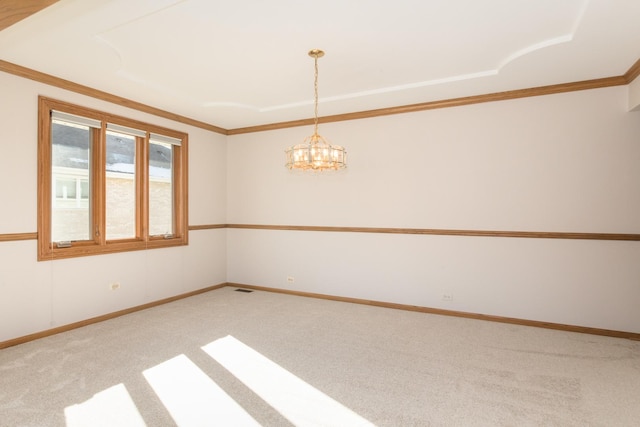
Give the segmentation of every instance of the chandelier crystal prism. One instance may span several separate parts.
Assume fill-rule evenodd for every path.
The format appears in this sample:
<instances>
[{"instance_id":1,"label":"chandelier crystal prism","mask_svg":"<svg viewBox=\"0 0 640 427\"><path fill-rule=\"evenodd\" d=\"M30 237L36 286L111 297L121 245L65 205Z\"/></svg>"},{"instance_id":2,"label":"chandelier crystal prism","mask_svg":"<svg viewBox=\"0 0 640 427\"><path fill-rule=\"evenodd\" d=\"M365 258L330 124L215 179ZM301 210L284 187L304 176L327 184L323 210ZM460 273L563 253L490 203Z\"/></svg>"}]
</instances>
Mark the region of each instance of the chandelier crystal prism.
<instances>
[{"instance_id":1,"label":"chandelier crystal prism","mask_svg":"<svg viewBox=\"0 0 640 427\"><path fill-rule=\"evenodd\" d=\"M314 59L315 70L314 79L314 131L312 135L305 138L302 143L290 147L285 151L286 157L286 167L290 169L323 171L324 170L336 170L345 168L347 164L347 154L345 148L337 145L332 145L321 136L318 132L318 58L324 56L324 51L317 49L313 49L307 54Z\"/></svg>"}]
</instances>

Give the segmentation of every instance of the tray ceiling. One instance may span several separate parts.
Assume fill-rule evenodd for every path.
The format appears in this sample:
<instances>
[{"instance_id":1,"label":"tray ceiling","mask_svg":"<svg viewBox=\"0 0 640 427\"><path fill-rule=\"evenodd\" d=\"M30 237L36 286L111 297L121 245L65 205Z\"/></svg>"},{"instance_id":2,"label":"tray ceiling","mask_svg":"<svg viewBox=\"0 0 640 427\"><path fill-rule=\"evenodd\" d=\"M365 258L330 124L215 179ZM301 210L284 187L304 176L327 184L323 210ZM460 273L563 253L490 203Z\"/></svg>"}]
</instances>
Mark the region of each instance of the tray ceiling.
<instances>
[{"instance_id":1,"label":"tray ceiling","mask_svg":"<svg viewBox=\"0 0 640 427\"><path fill-rule=\"evenodd\" d=\"M415 0L375 1L236 0L232 1L178 0L62 0L0 32L0 59L224 128L231 129L313 117L313 61L306 53L313 48L322 48L327 54L319 60L320 116L339 114L489 93L623 75L640 57L640 2L636 0Z\"/></svg>"}]
</instances>

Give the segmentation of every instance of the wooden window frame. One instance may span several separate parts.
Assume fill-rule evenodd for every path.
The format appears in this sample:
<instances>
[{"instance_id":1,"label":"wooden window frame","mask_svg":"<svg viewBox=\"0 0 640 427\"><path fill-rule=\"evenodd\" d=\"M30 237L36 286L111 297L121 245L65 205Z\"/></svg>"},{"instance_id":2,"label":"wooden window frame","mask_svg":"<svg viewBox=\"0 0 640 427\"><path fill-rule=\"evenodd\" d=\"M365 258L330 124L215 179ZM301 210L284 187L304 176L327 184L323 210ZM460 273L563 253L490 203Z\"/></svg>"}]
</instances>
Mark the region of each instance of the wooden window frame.
<instances>
[{"instance_id":1,"label":"wooden window frame","mask_svg":"<svg viewBox=\"0 0 640 427\"><path fill-rule=\"evenodd\" d=\"M40 96L38 103L38 260L42 261L118 252L188 245L188 134L174 130L103 112ZM102 121L102 129L92 129L91 177L90 206L90 214L92 227L90 239L85 241L73 241L70 247L59 247L51 240L51 230L52 200L55 196L52 192L52 167L51 114L53 110ZM136 137L136 215L135 237L115 240L106 240L106 166L106 123L111 123L145 131L146 138ZM181 145L173 147L172 177L173 187L173 234L169 236L152 236L148 235L149 191L149 136L152 132L181 140Z\"/></svg>"}]
</instances>

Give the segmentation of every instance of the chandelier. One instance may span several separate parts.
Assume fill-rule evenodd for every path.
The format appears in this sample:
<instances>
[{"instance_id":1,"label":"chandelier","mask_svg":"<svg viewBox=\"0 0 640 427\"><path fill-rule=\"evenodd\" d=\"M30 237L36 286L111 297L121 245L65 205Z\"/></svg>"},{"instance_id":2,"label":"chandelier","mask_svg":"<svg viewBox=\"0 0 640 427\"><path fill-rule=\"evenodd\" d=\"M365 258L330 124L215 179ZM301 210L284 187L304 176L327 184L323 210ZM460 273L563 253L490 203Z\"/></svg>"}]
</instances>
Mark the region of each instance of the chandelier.
<instances>
[{"instance_id":1,"label":"chandelier","mask_svg":"<svg viewBox=\"0 0 640 427\"><path fill-rule=\"evenodd\" d=\"M285 152L286 156L286 165L289 169L310 170L322 171L325 170L336 170L346 168L346 151L344 147L331 144L318 134L318 58L324 56L324 51L317 49L310 50L308 55L314 58L315 69L314 82L314 131L312 135L305 138L302 143L288 148Z\"/></svg>"}]
</instances>

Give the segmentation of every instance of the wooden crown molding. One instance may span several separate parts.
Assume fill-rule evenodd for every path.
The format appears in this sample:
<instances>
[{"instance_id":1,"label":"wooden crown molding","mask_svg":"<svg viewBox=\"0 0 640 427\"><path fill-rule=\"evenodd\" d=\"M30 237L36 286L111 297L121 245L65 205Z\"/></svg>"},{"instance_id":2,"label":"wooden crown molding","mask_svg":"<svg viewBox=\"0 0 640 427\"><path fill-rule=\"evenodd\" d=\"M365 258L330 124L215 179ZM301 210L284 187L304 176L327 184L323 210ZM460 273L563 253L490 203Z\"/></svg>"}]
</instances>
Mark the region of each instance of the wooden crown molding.
<instances>
[{"instance_id":1,"label":"wooden crown molding","mask_svg":"<svg viewBox=\"0 0 640 427\"><path fill-rule=\"evenodd\" d=\"M326 123L361 119L389 115L399 114L505 100L622 85L629 84L640 75L640 58L627 71L624 75L583 81L514 90L473 96L433 101L415 104L320 117L318 123ZM0 70L15 75L120 105L224 135L235 135L311 125L315 122L312 118L231 129L224 128L176 114L125 98L14 64L0 60ZM59 0L4 0L0 5L0 31L29 16L57 2Z\"/></svg>"},{"instance_id":2,"label":"wooden crown molding","mask_svg":"<svg viewBox=\"0 0 640 427\"><path fill-rule=\"evenodd\" d=\"M207 123L176 114L135 101L63 79L2 60L0 60L0 71L63 89L140 111L188 125L226 135L228 130Z\"/></svg>"},{"instance_id":3,"label":"wooden crown molding","mask_svg":"<svg viewBox=\"0 0 640 427\"><path fill-rule=\"evenodd\" d=\"M319 117L318 122L324 123L353 120L398 114L453 107L521 98L600 88L623 85L627 84L627 75L590 80L530 88L457 98L433 101L415 104L350 113ZM257 132L309 125L314 124L314 119L304 119L228 130L227 135L234 135Z\"/></svg>"},{"instance_id":4,"label":"wooden crown molding","mask_svg":"<svg viewBox=\"0 0 640 427\"><path fill-rule=\"evenodd\" d=\"M22 20L59 1L60 0L3 0L0 4L0 31Z\"/></svg>"},{"instance_id":5,"label":"wooden crown molding","mask_svg":"<svg viewBox=\"0 0 640 427\"><path fill-rule=\"evenodd\" d=\"M639 76L640 76L640 59L638 59L630 69L626 72L624 76L628 84L632 82Z\"/></svg>"},{"instance_id":6,"label":"wooden crown molding","mask_svg":"<svg viewBox=\"0 0 640 427\"><path fill-rule=\"evenodd\" d=\"M507 91L488 94L434 101L408 105L327 116L317 118L320 123L326 123L353 120L436 109L453 107L521 98L554 94L615 86L626 85L640 74L640 60L638 60L625 75L591 80ZM313 118L304 119L233 129L226 129L207 123L176 114L135 101L63 79L2 60L0 60L0 71L112 103L117 104L133 109L224 135L235 135L311 125L315 122Z\"/></svg>"}]
</instances>

